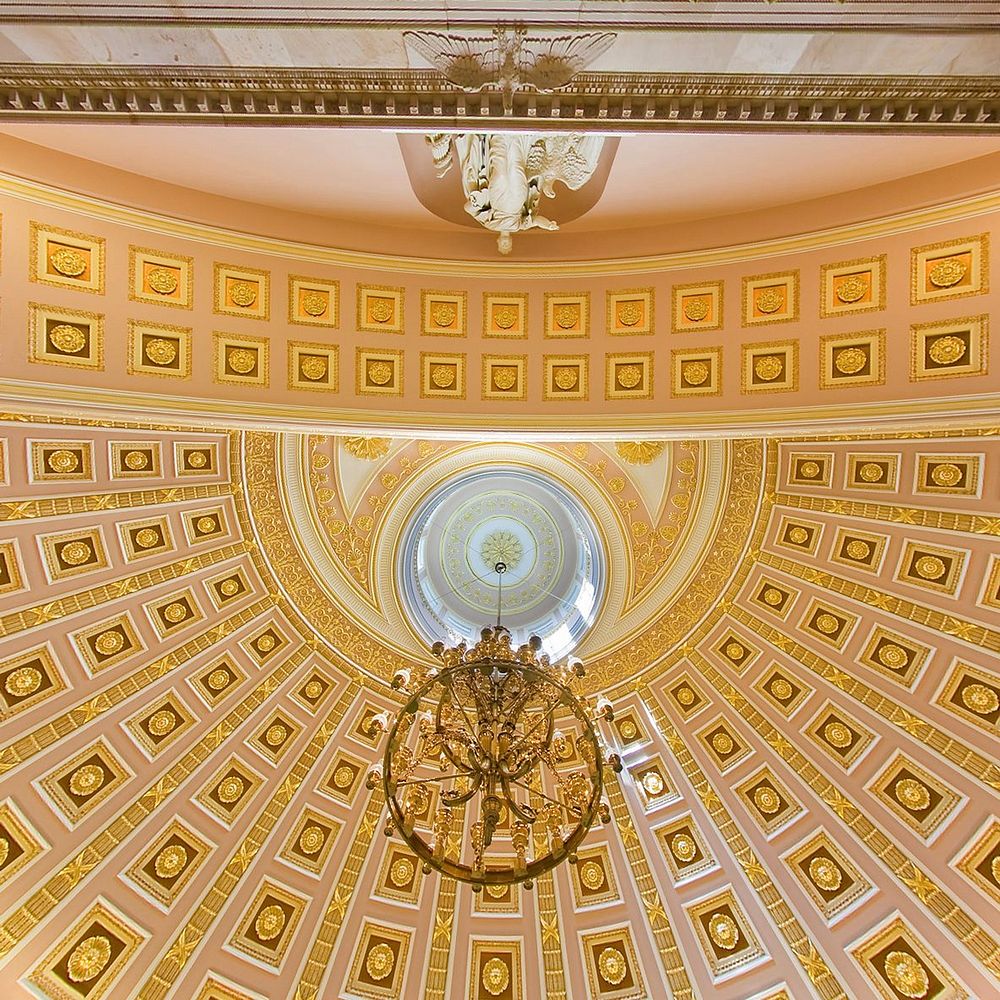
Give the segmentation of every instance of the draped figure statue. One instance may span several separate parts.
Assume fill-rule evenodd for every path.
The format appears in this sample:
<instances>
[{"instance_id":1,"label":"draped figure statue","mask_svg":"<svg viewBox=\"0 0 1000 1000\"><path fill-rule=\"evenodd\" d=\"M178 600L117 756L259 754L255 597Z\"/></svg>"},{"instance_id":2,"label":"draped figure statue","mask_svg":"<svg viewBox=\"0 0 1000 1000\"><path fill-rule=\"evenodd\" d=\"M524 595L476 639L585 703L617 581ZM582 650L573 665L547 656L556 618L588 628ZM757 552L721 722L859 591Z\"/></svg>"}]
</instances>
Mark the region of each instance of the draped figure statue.
<instances>
[{"instance_id":1,"label":"draped figure statue","mask_svg":"<svg viewBox=\"0 0 1000 1000\"><path fill-rule=\"evenodd\" d=\"M485 228L497 233L498 250L503 254L511 253L513 233L535 228L555 230L559 224L537 212L541 196L555 197L555 182L560 181L573 191L579 189L594 173L604 142L603 136L575 134L500 133L439 133L428 137L438 176L443 178L457 162L466 198L465 210Z\"/></svg>"}]
</instances>

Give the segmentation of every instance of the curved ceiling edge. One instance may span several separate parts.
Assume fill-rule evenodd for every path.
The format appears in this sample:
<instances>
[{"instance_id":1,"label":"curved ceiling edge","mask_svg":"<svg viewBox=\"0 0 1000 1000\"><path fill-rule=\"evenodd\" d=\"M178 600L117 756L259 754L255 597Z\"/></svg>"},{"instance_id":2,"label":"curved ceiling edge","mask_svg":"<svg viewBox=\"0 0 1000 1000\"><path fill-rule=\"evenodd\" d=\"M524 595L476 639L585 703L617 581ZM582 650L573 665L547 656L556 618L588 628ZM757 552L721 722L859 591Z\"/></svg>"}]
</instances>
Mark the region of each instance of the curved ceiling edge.
<instances>
[{"instance_id":1,"label":"curved ceiling edge","mask_svg":"<svg viewBox=\"0 0 1000 1000\"><path fill-rule=\"evenodd\" d=\"M187 238L226 249L247 251L314 263L335 264L369 270L392 270L399 273L498 278L538 275L539 260L477 262L368 253L278 239L180 219L0 172L0 194L41 206L72 211L93 219L132 226L151 234ZM547 276L582 276L635 275L669 269L673 270L757 260L908 232L944 223L968 220L1000 210L1000 190L844 226L826 228L788 237L682 253L586 261L543 261Z\"/></svg>"}]
</instances>

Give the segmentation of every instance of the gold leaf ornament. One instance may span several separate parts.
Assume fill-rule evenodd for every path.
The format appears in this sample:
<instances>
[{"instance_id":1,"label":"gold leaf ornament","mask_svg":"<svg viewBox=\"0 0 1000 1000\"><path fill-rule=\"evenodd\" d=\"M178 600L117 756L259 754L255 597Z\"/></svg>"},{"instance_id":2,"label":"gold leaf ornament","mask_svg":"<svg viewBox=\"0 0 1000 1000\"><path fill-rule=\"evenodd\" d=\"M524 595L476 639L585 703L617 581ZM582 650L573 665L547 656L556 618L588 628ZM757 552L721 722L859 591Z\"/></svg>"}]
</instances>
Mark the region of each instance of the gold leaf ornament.
<instances>
[{"instance_id":1,"label":"gold leaf ornament","mask_svg":"<svg viewBox=\"0 0 1000 1000\"><path fill-rule=\"evenodd\" d=\"M394 300L390 298L378 296L368 297L368 312L369 320L379 324L387 324L392 318L395 311Z\"/></svg>"},{"instance_id":2,"label":"gold leaf ornament","mask_svg":"<svg viewBox=\"0 0 1000 1000\"><path fill-rule=\"evenodd\" d=\"M847 555L851 558L858 561L867 559L870 555L872 550L871 544L866 541L859 539L853 539L847 545L845 549Z\"/></svg>"},{"instance_id":3,"label":"gold leaf ornament","mask_svg":"<svg viewBox=\"0 0 1000 1000\"><path fill-rule=\"evenodd\" d=\"M516 323L520 312L516 306L509 304L494 305L493 312L493 321L496 327L505 330L511 329Z\"/></svg>"},{"instance_id":4,"label":"gold leaf ornament","mask_svg":"<svg viewBox=\"0 0 1000 1000\"><path fill-rule=\"evenodd\" d=\"M184 846L177 844L171 844L163 848L157 855L154 861L154 871L157 877L164 879L174 878L182 872L188 862L188 853Z\"/></svg>"},{"instance_id":5,"label":"gold leaf ornament","mask_svg":"<svg viewBox=\"0 0 1000 1000\"><path fill-rule=\"evenodd\" d=\"M10 672L5 679L4 686L7 693L16 698L25 698L36 692L42 684L43 676L39 669L29 666L23 666Z\"/></svg>"},{"instance_id":6,"label":"gold leaf ornament","mask_svg":"<svg viewBox=\"0 0 1000 1000\"><path fill-rule=\"evenodd\" d=\"M791 684L784 678L778 677L773 680L770 686L771 692L775 698L782 701L786 700L792 696L793 692Z\"/></svg>"},{"instance_id":7,"label":"gold leaf ornament","mask_svg":"<svg viewBox=\"0 0 1000 1000\"><path fill-rule=\"evenodd\" d=\"M928 270L928 278L932 285L939 288L951 287L962 281L968 271L968 265L958 257L952 257L937 262Z\"/></svg>"},{"instance_id":8,"label":"gold leaf ornament","mask_svg":"<svg viewBox=\"0 0 1000 1000\"><path fill-rule=\"evenodd\" d=\"M511 389L516 385L518 374L517 368L513 366L496 366L492 368L492 380L495 388L504 391Z\"/></svg>"},{"instance_id":9,"label":"gold leaf ornament","mask_svg":"<svg viewBox=\"0 0 1000 1000\"><path fill-rule=\"evenodd\" d=\"M873 483L878 482L883 478L884 470L883 466L874 462L869 462L862 465L859 470L859 477L866 482Z\"/></svg>"},{"instance_id":10,"label":"gold leaf ornament","mask_svg":"<svg viewBox=\"0 0 1000 1000\"><path fill-rule=\"evenodd\" d=\"M913 955L903 951L893 950L886 956L883 967L887 978L892 987L903 996L915 1000L919 1000L929 994L930 982L926 969Z\"/></svg>"},{"instance_id":11,"label":"gold leaf ornament","mask_svg":"<svg viewBox=\"0 0 1000 1000\"><path fill-rule=\"evenodd\" d=\"M753 800L755 805L761 813L772 815L778 812L781 807L781 798L775 790L766 786L761 786L756 789L753 794Z\"/></svg>"},{"instance_id":12,"label":"gold leaf ornament","mask_svg":"<svg viewBox=\"0 0 1000 1000\"><path fill-rule=\"evenodd\" d=\"M179 279L176 270L161 266L152 268L147 272L146 281L149 288L159 295L170 295L178 289Z\"/></svg>"},{"instance_id":13,"label":"gold leaf ornament","mask_svg":"<svg viewBox=\"0 0 1000 1000\"><path fill-rule=\"evenodd\" d=\"M897 644L893 643L885 643L879 647L875 657L884 665L892 669L900 669L908 663L909 656L906 650Z\"/></svg>"},{"instance_id":14,"label":"gold leaf ornament","mask_svg":"<svg viewBox=\"0 0 1000 1000\"><path fill-rule=\"evenodd\" d=\"M227 351L226 361L229 368L238 374L244 375L251 373L257 364L257 351L245 348L232 348Z\"/></svg>"},{"instance_id":15,"label":"gold leaf ornament","mask_svg":"<svg viewBox=\"0 0 1000 1000\"><path fill-rule=\"evenodd\" d=\"M784 358L774 355L764 355L754 359L753 367L756 377L763 381L772 381L781 376L784 370Z\"/></svg>"},{"instance_id":16,"label":"gold leaf ornament","mask_svg":"<svg viewBox=\"0 0 1000 1000\"><path fill-rule=\"evenodd\" d=\"M838 282L835 294L839 301L848 304L860 301L868 292L870 285L870 274L854 274L846 276Z\"/></svg>"},{"instance_id":17,"label":"gold leaf ornament","mask_svg":"<svg viewBox=\"0 0 1000 1000\"><path fill-rule=\"evenodd\" d=\"M828 857L818 856L811 859L808 866L808 873L810 879L816 887L825 892L834 892L839 889L843 881L843 875L839 866Z\"/></svg>"},{"instance_id":18,"label":"gold leaf ornament","mask_svg":"<svg viewBox=\"0 0 1000 1000\"><path fill-rule=\"evenodd\" d=\"M899 803L912 812L919 812L928 808L931 803L931 797L928 788L920 781L910 778L905 778L897 781L892 792Z\"/></svg>"},{"instance_id":19,"label":"gold leaf ornament","mask_svg":"<svg viewBox=\"0 0 1000 1000\"><path fill-rule=\"evenodd\" d=\"M704 384L708 379L710 375L710 371L709 367L706 363L698 361L691 361L683 364L682 371L683 380L689 385L694 386L698 386Z\"/></svg>"},{"instance_id":20,"label":"gold leaf ornament","mask_svg":"<svg viewBox=\"0 0 1000 1000\"><path fill-rule=\"evenodd\" d=\"M318 853L323 846L326 840L326 835L321 827L315 824L310 824L303 829L299 837L298 844L299 850L305 855L310 856Z\"/></svg>"},{"instance_id":21,"label":"gold leaf ornament","mask_svg":"<svg viewBox=\"0 0 1000 1000\"><path fill-rule=\"evenodd\" d=\"M256 282L239 280L230 282L228 289L228 295L231 302L239 308L249 308L256 302L258 295L258 286Z\"/></svg>"},{"instance_id":22,"label":"gold leaf ornament","mask_svg":"<svg viewBox=\"0 0 1000 1000\"><path fill-rule=\"evenodd\" d=\"M59 553L59 558L65 564L71 566L77 566L86 564L92 557L92 551L90 545L82 541L72 541L63 546Z\"/></svg>"},{"instance_id":23,"label":"gold leaf ornament","mask_svg":"<svg viewBox=\"0 0 1000 1000\"><path fill-rule=\"evenodd\" d=\"M59 351L66 354L78 354L87 346L87 335L83 330L76 326L66 323L54 325L48 332L48 338L51 344Z\"/></svg>"},{"instance_id":24,"label":"gold leaf ornament","mask_svg":"<svg viewBox=\"0 0 1000 1000\"><path fill-rule=\"evenodd\" d=\"M391 442L389 438L379 437L346 437L343 442L345 451L357 458L372 461L385 456L389 451Z\"/></svg>"},{"instance_id":25,"label":"gold leaf ornament","mask_svg":"<svg viewBox=\"0 0 1000 1000\"><path fill-rule=\"evenodd\" d=\"M435 387L442 389L449 388L454 385L456 378L456 370L454 365L439 364L431 366L430 378Z\"/></svg>"},{"instance_id":26,"label":"gold leaf ornament","mask_svg":"<svg viewBox=\"0 0 1000 1000\"><path fill-rule=\"evenodd\" d=\"M454 303L446 302L435 302L431 307L430 311L432 320L435 325L440 328L448 328L454 325L458 317L458 309Z\"/></svg>"},{"instance_id":27,"label":"gold leaf ornament","mask_svg":"<svg viewBox=\"0 0 1000 1000\"><path fill-rule=\"evenodd\" d=\"M510 981L510 973L507 963L497 957L492 957L482 966L481 979L483 987L491 996L499 996L508 988Z\"/></svg>"},{"instance_id":28,"label":"gold leaf ornament","mask_svg":"<svg viewBox=\"0 0 1000 1000\"><path fill-rule=\"evenodd\" d=\"M771 287L769 288L763 288L758 290L755 297L755 305L759 312L766 314L772 314L778 311L784 306L785 300L785 291L783 287Z\"/></svg>"},{"instance_id":29,"label":"gold leaf ornament","mask_svg":"<svg viewBox=\"0 0 1000 1000\"><path fill-rule=\"evenodd\" d=\"M860 347L848 347L837 350L834 356L834 367L840 373L846 375L852 375L861 371L868 362L868 352Z\"/></svg>"},{"instance_id":30,"label":"gold leaf ornament","mask_svg":"<svg viewBox=\"0 0 1000 1000\"><path fill-rule=\"evenodd\" d=\"M308 290L303 292L301 300L302 309L307 315L317 318L321 316L326 312L328 305L328 294L317 290Z\"/></svg>"},{"instance_id":31,"label":"gold leaf ornament","mask_svg":"<svg viewBox=\"0 0 1000 1000\"><path fill-rule=\"evenodd\" d=\"M398 888L402 888L408 886L411 882L415 874L415 867L413 863L410 859L403 857L397 857L391 864L389 873L390 881Z\"/></svg>"},{"instance_id":32,"label":"gold leaf ornament","mask_svg":"<svg viewBox=\"0 0 1000 1000\"><path fill-rule=\"evenodd\" d=\"M79 797L88 797L93 794L103 785L105 778L105 771L101 766L94 764L86 764L73 771L70 777L69 788L72 794Z\"/></svg>"},{"instance_id":33,"label":"gold leaf ornament","mask_svg":"<svg viewBox=\"0 0 1000 1000\"><path fill-rule=\"evenodd\" d=\"M151 717L147 723L147 727L151 735L161 737L167 735L176 728L177 723L177 719L173 712L166 710L159 710Z\"/></svg>"},{"instance_id":34,"label":"gold leaf ornament","mask_svg":"<svg viewBox=\"0 0 1000 1000\"><path fill-rule=\"evenodd\" d=\"M718 912L712 914L708 923L708 930L711 940L720 948L727 950L735 949L740 939L739 929L732 917L725 913Z\"/></svg>"},{"instance_id":35,"label":"gold leaf ornament","mask_svg":"<svg viewBox=\"0 0 1000 1000\"><path fill-rule=\"evenodd\" d=\"M368 364L367 371L369 381L376 385L380 386L389 384L392 380L393 376L393 366L389 362L383 361L373 361Z\"/></svg>"},{"instance_id":36,"label":"gold leaf ornament","mask_svg":"<svg viewBox=\"0 0 1000 1000\"><path fill-rule=\"evenodd\" d=\"M79 250L68 247L60 247L51 251L49 255L49 261L56 272L66 277L80 277L86 271L88 263L88 256Z\"/></svg>"},{"instance_id":37,"label":"gold leaf ornament","mask_svg":"<svg viewBox=\"0 0 1000 1000\"><path fill-rule=\"evenodd\" d=\"M632 327L638 324L642 318L643 314L643 304L641 300L629 300L625 301L620 301L617 306L617 317L620 324L627 327Z\"/></svg>"},{"instance_id":38,"label":"gold leaf ornament","mask_svg":"<svg viewBox=\"0 0 1000 1000\"><path fill-rule=\"evenodd\" d=\"M628 969L626 958L619 949L612 947L605 947L598 956L598 967L602 978L613 986L617 986L625 979Z\"/></svg>"},{"instance_id":39,"label":"gold leaf ornament","mask_svg":"<svg viewBox=\"0 0 1000 1000\"><path fill-rule=\"evenodd\" d=\"M708 297L704 296L697 296L684 299L682 310L685 318L691 322L699 322L705 319L709 315L710 307L710 301Z\"/></svg>"},{"instance_id":40,"label":"gold leaf ornament","mask_svg":"<svg viewBox=\"0 0 1000 1000\"><path fill-rule=\"evenodd\" d=\"M244 781L238 775L230 775L223 779L218 786L216 792L219 799L223 804L230 805L234 803L240 799L244 793L246 787Z\"/></svg>"},{"instance_id":41,"label":"gold leaf ornament","mask_svg":"<svg viewBox=\"0 0 1000 1000\"><path fill-rule=\"evenodd\" d=\"M300 358L300 372L305 379L312 381L317 381L323 379L327 372L328 368L328 363L327 358L316 355L305 355Z\"/></svg>"},{"instance_id":42,"label":"gold leaf ornament","mask_svg":"<svg viewBox=\"0 0 1000 1000\"><path fill-rule=\"evenodd\" d=\"M380 981L384 980L392 973L395 962L395 955L392 949L385 943L379 942L369 949L366 957L365 968L373 980Z\"/></svg>"},{"instance_id":43,"label":"gold leaf ornament","mask_svg":"<svg viewBox=\"0 0 1000 1000\"><path fill-rule=\"evenodd\" d=\"M221 691L230 683L230 674L225 670L220 668L212 671L207 680L208 687L214 691Z\"/></svg>"},{"instance_id":44,"label":"gold leaf ornament","mask_svg":"<svg viewBox=\"0 0 1000 1000\"><path fill-rule=\"evenodd\" d=\"M154 547L160 542L160 532L153 528L147 527L136 532L135 537L135 543L138 548L145 549Z\"/></svg>"},{"instance_id":45,"label":"gold leaf ornament","mask_svg":"<svg viewBox=\"0 0 1000 1000\"><path fill-rule=\"evenodd\" d=\"M101 633L94 639L94 647L98 653L104 656L110 656L122 649L125 644L125 639L121 632L112 629Z\"/></svg>"},{"instance_id":46,"label":"gold leaf ornament","mask_svg":"<svg viewBox=\"0 0 1000 1000\"><path fill-rule=\"evenodd\" d=\"M956 485L961 481L963 473L961 467L952 463L942 463L934 466L931 471L930 478L935 485L946 487L951 487Z\"/></svg>"},{"instance_id":47,"label":"gold leaf ornament","mask_svg":"<svg viewBox=\"0 0 1000 1000\"><path fill-rule=\"evenodd\" d=\"M275 904L271 904L261 909L254 920L254 930L258 938L262 941L271 941L278 937L284 929L287 917L283 908Z\"/></svg>"},{"instance_id":48,"label":"gold leaf ornament","mask_svg":"<svg viewBox=\"0 0 1000 1000\"><path fill-rule=\"evenodd\" d=\"M559 389L566 391L573 389L578 384L579 378L579 373L577 367L568 366L556 368L553 378L556 385Z\"/></svg>"},{"instance_id":49,"label":"gold leaf ornament","mask_svg":"<svg viewBox=\"0 0 1000 1000\"><path fill-rule=\"evenodd\" d=\"M164 619L171 624L177 624L184 621L189 615L189 608L185 603L178 601L165 606L162 613Z\"/></svg>"},{"instance_id":50,"label":"gold leaf ornament","mask_svg":"<svg viewBox=\"0 0 1000 1000\"><path fill-rule=\"evenodd\" d=\"M66 474L71 473L77 470L80 464L80 460L77 453L67 449L59 449L49 454L47 460L48 465L55 471L62 474Z\"/></svg>"},{"instance_id":51,"label":"gold leaf ornament","mask_svg":"<svg viewBox=\"0 0 1000 1000\"><path fill-rule=\"evenodd\" d=\"M178 353L177 341L157 337L146 340L143 347L144 356L153 364L163 366L171 364L176 360Z\"/></svg>"},{"instance_id":52,"label":"gold leaf ornament","mask_svg":"<svg viewBox=\"0 0 1000 1000\"><path fill-rule=\"evenodd\" d=\"M627 389L634 388L642 383L643 377L642 366L634 364L620 365L616 369L616 379L621 386Z\"/></svg>"},{"instance_id":53,"label":"gold leaf ornament","mask_svg":"<svg viewBox=\"0 0 1000 1000\"><path fill-rule=\"evenodd\" d=\"M132 471L139 471L149 466L149 458L146 452L138 451L130 451L125 454L123 461L126 467Z\"/></svg>"},{"instance_id":54,"label":"gold leaf ornament","mask_svg":"<svg viewBox=\"0 0 1000 1000\"><path fill-rule=\"evenodd\" d=\"M962 689L961 696L963 703L968 709L976 714L985 716L997 711L1000 706L1000 697L995 689L980 683L972 683L967 685Z\"/></svg>"},{"instance_id":55,"label":"gold leaf ornament","mask_svg":"<svg viewBox=\"0 0 1000 1000\"><path fill-rule=\"evenodd\" d=\"M838 749L844 749L850 746L853 740L853 734L849 727L838 721L831 721L824 727L823 734L825 740L832 746Z\"/></svg>"},{"instance_id":56,"label":"gold leaf ornament","mask_svg":"<svg viewBox=\"0 0 1000 1000\"><path fill-rule=\"evenodd\" d=\"M929 357L936 363L943 366L955 364L963 358L967 352L967 346L964 339L953 335L944 335L933 339L929 344L927 350Z\"/></svg>"},{"instance_id":57,"label":"gold leaf ornament","mask_svg":"<svg viewBox=\"0 0 1000 1000\"><path fill-rule=\"evenodd\" d=\"M89 982L98 977L111 960L111 941L105 935L93 935L78 943L67 958L67 974L70 980L75 983Z\"/></svg>"},{"instance_id":58,"label":"gold leaf ornament","mask_svg":"<svg viewBox=\"0 0 1000 1000\"><path fill-rule=\"evenodd\" d=\"M670 849L676 859L683 863L688 863L693 860L697 852L697 846L693 838L686 833L678 833L670 840Z\"/></svg>"},{"instance_id":59,"label":"gold leaf ornament","mask_svg":"<svg viewBox=\"0 0 1000 1000\"><path fill-rule=\"evenodd\" d=\"M592 891L598 891L605 882L605 876L603 868L597 861L589 860L582 863L579 870L581 883L588 889Z\"/></svg>"},{"instance_id":60,"label":"gold leaf ornament","mask_svg":"<svg viewBox=\"0 0 1000 1000\"><path fill-rule=\"evenodd\" d=\"M616 452L626 463L633 465L644 465L652 463L666 449L667 441L620 441L615 443Z\"/></svg>"},{"instance_id":61,"label":"gold leaf ornament","mask_svg":"<svg viewBox=\"0 0 1000 1000\"><path fill-rule=\"evenodd\" d=\"M553 310L553 317L556 325L562 329L570 329L578 324L580 317L580 305L573 303L556 304Z\"/></svg>"},{"instance_id":62,"label":"gold leaf ornament","mask_svg":"<svg viewBox=\"0 0 1000 1000\"><path fill-rule=\"evenodd\" d=\"M945 562L937 556L925 555L917 559L914 565L915 573L922 578L932 581L941 578L946 572L947 568Z\"/></svg>"}]
</instances>

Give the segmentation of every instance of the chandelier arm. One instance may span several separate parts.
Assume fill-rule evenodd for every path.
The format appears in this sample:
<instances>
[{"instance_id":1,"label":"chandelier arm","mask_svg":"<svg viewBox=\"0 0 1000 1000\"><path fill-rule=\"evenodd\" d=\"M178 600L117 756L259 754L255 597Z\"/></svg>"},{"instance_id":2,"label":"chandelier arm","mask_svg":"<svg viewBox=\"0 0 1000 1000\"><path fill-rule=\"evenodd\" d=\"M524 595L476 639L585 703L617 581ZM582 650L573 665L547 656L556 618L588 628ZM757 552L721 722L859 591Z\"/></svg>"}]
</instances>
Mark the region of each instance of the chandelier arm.
<instances>
[{"instance_id":1,"label":"chandelier arm","mask_svg":"<svg viewBox=\"0 0 1000 1000\"><path fill-rule=\"evenodd\" d=\"M549 732L546 740L541 746L547 749L551 741L551 734L554 727L554 723L552 713L554 709L563 696L561 692L557 692L558 696L554 701L549 702L543 715L534 724L531 729L525 732L510 748L509 752L513 753L521 747L525 741L529 739L542 722L548 722Z\"/></svg>"},{"instance_id":2,"label":"chandelier arm","mask_svg":"<svg viewBox=\"0 0 1000 1000\"><path fill-rule=\"evenodd\" d=\"M482 776L481 772L469 772L473 775L473 779L470 784L471 786L465 793L453 794L452 790L444 791L443 789L440 793L442 801L446 802L449 806L463 803L469 800L479 789L482 784Z\"/></svg>"},{"instance_id":3,"label":"chandelier arm","mask_svg":"<svg viewBox=\"0 0 1000 1000\"><path fill-rule=\"evenodd\" d=\"M513 812L521 819L531 825L537 818L537 813L529 806L526 808L521 806L514 798L510 790L510 780L501 774L501 786L509 809Z\"/></svg>"},{"instance_id":4,"label":"chandelier arm","mask_svg":"<svg viewBox=\"0 0 1000 1000\"><path fill-rule=\"evenodd\" d=\"M568 812L570 811L568 806L556 799L550 796L540 789L535 789L521 781L514 781L511 783L531 793L537 794L542 798L556 805L560 808Z\"/></svg>"},{"instance_id":5,"label":"chandelier arm","mask_svg":"<svg viewBox=\"0 0 1000 1000\"><path fill-rule=\"evenodd\" d=\"M446 775L436 775L428 778L414 779L405 779L396 781L396 787L411 786L440 782L470 775L476 772L469 770L454 774Z\"/></svg>"},{"instance_id":6,"label":"chandelier arm","mask_svg":"<svg viewBox=\"0 0 1000 1000\"><path fill-rule=\"evenodd\" d=\"M438 703L435 720L436 724L436 733L445 737L442 741L442 751L456 769L461 769L463 764L453 753L447 737L447 730L442 724L441 715L445 700L444 695ZM467 751L472 744L478 746L478 737L471 727L471 722L466 718L468 734L471 739L471 744L467 746ZM451 686L445 686L445 690L449 696L449 704L453 703L451 697ZM463 716L465 716L464 706L460 706ZM457 735L452 738L458 739Z\"/></svg>"}]
</instances>

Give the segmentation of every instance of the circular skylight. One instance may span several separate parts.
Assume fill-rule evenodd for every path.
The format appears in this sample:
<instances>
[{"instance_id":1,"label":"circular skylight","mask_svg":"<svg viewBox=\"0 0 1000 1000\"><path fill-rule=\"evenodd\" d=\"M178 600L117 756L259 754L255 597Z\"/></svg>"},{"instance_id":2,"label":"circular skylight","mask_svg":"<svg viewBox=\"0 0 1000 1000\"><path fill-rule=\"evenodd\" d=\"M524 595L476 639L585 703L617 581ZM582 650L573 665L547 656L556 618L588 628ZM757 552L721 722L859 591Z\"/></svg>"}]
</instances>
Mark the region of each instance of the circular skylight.
<instances>
[{"instance_id":1,"label":"circular skylight","mask_svg":"<svg viewBox=\"0 0 1000 1000\"><path fill-rule=\"evenodd\" d=\"M475 640L483 626L496 623L499 600L502 620L518 643L535 633L543 638L543 650L555 661L571 652L595 619L604 590L605 563L596 528L581 503L556 481L537 473L513 467L466 473L441 485L415 510L404 530L398 565L399 590L410 621L427 642ZM507 565L501 580L494 568L498 561Z\"/></svg>"}]
</instances>

